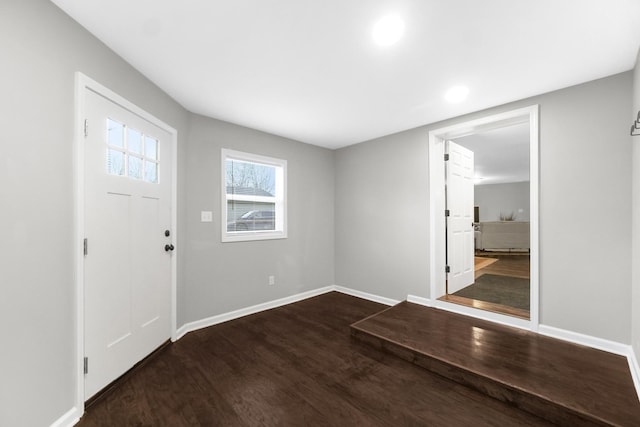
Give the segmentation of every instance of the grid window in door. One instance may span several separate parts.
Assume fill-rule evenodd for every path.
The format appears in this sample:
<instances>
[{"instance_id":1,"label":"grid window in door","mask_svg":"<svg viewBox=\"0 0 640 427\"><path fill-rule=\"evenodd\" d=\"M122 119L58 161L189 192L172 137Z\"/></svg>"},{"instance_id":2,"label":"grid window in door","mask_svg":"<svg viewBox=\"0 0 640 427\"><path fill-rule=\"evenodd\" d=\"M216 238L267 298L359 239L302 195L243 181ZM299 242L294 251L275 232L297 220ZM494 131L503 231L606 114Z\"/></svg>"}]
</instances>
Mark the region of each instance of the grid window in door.
<instances>
[{"instance_id":1,"label":"grid window in door","mask_svg":"<svg viewBox=\"0 0 640 427\"><path fill-rule=\"evenodd\" d=\"M157 184L159 173L159 148L157 139L110 118L107 121L107 162L106 166L108 174L115 175Z\"/></svg>"}]
</instances>

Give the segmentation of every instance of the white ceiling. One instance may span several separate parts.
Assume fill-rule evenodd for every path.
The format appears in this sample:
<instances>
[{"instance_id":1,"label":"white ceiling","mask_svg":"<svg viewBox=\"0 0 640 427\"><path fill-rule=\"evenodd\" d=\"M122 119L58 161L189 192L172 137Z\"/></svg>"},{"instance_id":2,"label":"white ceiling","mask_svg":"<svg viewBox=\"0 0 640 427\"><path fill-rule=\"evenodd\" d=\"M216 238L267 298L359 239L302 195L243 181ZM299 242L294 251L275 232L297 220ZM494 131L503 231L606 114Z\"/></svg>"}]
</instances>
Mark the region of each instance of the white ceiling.
<instances>
[{"instance_id":1,"label":"white ceiling","mask_svg":"<svg viewBox=\"0 0 640 427\"><path fill-rule=\"evenodd\" d=\"M324 147L336 148L632 69L640 41L640 0L386 0L226 0L51 0L190 111ZM379 47L370 37L374 23L386 14L396 14L405 20L404 37L393 46ZM455 85L468 85L470 92L466 102L452 105L443 100L444 91Z\"/></svg>"},{"instance_id":2,"label":"white ceiling","mask_svg":"<svg viewBox=\"0 0 640 427\"><path fill-rule=\"evenodd\" d=\"M454 141L474 152L475 185L481 185L529 181L529 150L530 146L529 122L478 133L455 139Z\"/></svg>"}]
</instances>

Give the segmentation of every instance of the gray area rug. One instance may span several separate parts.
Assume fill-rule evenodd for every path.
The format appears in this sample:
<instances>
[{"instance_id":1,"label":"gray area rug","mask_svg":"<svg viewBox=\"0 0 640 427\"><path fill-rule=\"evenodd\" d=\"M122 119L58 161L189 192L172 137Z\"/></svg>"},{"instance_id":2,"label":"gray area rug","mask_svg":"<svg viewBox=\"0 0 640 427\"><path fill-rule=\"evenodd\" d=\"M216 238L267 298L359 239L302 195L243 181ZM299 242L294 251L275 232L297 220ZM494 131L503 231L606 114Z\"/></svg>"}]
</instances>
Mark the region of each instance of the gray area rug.
<instances>
[{"instance_id":1,"label":"gray area rug","mask_svg":"<svg viewBox=\"0 0 640 427\"><path fill-rule=\"evenodd\" d=\"M530 283L529 279L518 278L488 274L484 274L477 278L475 283L453 294L454 295L499 304L525 310L530 310Z\"/></svg>"}]
</instances>

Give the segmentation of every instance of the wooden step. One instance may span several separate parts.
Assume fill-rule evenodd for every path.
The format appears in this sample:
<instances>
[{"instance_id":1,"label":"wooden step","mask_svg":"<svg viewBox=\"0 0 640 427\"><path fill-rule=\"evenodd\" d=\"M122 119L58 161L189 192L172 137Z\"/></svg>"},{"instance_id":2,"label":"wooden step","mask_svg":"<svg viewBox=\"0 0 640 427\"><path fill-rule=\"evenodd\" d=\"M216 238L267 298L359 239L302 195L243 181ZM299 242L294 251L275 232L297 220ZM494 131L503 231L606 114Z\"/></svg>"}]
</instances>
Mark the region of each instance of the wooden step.
<instances>
[{"instance_id":1,"label":"wooden step","mask_svg":"<svg viewBox=\"0 0 640 427\"><path fill-rule=\"evenodd\" d=\"M518 329L407 302L403 302L351 325L351 335L377 349L389 352L424 368L560 425L595 425L640 426L640 406L626 357L617 355Z\"/></svg>"}]
</instances>

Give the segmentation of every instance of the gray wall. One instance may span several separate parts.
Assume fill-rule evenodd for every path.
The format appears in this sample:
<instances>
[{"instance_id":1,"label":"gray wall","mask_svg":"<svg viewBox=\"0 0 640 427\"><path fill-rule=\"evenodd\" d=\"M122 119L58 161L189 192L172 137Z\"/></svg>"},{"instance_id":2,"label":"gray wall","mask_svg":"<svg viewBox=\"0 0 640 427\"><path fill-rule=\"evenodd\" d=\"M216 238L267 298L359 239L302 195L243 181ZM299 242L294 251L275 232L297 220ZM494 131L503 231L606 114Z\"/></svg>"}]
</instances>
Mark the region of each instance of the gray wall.
<instances>
[{"instance_id":1,"label":"gray wall","mask_svg":"<svg viewBox=\"0 0 640 427\"><path fill-rule=\"evenodd\" d=\"M631 169L631 150L628 133L632 73L627 73L574 87L539 98L541 106L540 133L540 185L541 322L547 325L630 344L630 285Z\"/></svg>"},{"instance_id":2,"label":"gray wall","mask_svg":"<svg viewBox=\"0 0 640 427\"><path fill-rule=\"evenodd\" d=\"M428 282L428 270L426 266L428 258L428 157L427 134L420 128L339 150L336 154L336 284L362 291L399 300L406 299L407 294L426 296L424 291Z\"/></svg>"},{"instance_id":3,"label":"gray wall","mask_svg":"<svg viewBox=\"0 0 640 427\"><path fill-rule=\"evenodd\" d=\"M628 72L607 78L371 141L337 150L336 162L336 284L401 300L410 294L429 298L428 267L428 130L533 104L540 104L540 319L543 324L624 343L630 343L630 305L631 243L629 230L631 225L631 149L628 136L632 73ZM368 206L377 207L372 213Z\"/></svg>"},{"instance_id":4,"label":"gray wall","mask_svg":"<svg viewBox=\"0 0 640 427\"><path fill-rule=\"evenodd\" d=\"M499 221L501 214L508 215L512 213L516 215L515 221L529 221L530 217L530 182L519 182L517 183L512 183L477 185L474 186L474 197L475 205L479 207L479 217L480 221Z\"/></svg>"},{"instance_id":5,"label":"gray wall","mask_svg":"<svg viewBox=\"0 0 640 427\"><path fill-rule=\"evenodd\" d=\"M632 342L635 352L637 361L640 361L640 136L632 136L631 141L633 156L633 203L632 216L633 220L632 235L633 242L632 257L632 264L633 268L632 275ZM640 111L640 50L639 50L633 77L633 99L631 121L636 120Z\"/></svg>"},{"instance_id":6,"label":"gray wall","mask_svg":"<svg viewBox=\"0 0 640 427\"><path fill-rule=\"evenodd\" d=\"M74 72L81 71L178 129L181 144L187 124L187 112L47 0L1 0L0 5L0 51L3 55L0 70L0 123L2 130L0 162L0 222L5 228L0 249L0 319L3 326L3 342L0 356L0 426L48 426L75 405L75 288L73 248L74 216L73 178ZM184 185L184 167L179 165L179 178ZM178 158L185 158L182 144Z\"/></svg>"},{"instance_id":7,"label":"gray wall","mask_svg":"<svg viewBox=\"0 0 640 427\"><path fill-rule=\"evenodd\" d=\"M179 315L179 325L237 309L334 284L334 152L329 150L297 142L205 117L193 115L190 126L189 146L187 156L187 244L185 255L187 276L184 288L184 306ZM221 147L288 160L288 239L250 242L221 243L220 217L221 213ZM213 211L214 219L213 223L200 223L200 213L203 209ZM268 286L268 275L274 275L277 283L273 286Z\"/></svg>"}]
</instances>

